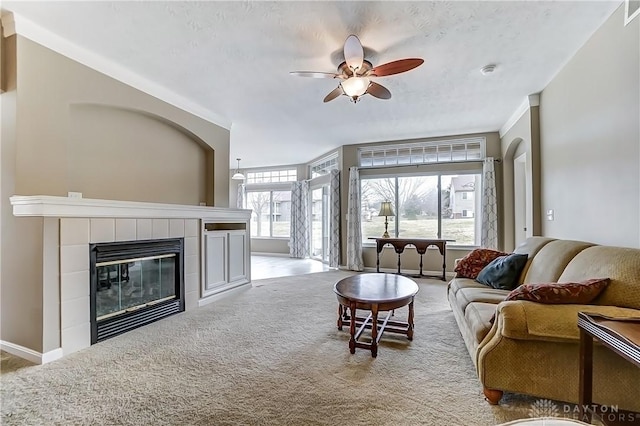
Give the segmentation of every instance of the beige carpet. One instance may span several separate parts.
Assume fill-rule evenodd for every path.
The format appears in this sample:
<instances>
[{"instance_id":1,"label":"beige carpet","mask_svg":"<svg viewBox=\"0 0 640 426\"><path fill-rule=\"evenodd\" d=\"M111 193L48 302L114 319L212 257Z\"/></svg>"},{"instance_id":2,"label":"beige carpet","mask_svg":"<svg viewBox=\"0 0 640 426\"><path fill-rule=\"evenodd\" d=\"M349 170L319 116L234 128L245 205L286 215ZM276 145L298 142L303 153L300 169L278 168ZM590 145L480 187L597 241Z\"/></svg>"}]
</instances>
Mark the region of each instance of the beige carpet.
<instances>
[{"instance_id":1,"label":"beige carpet","mask_svg":"<svg viewBox=\"0 0 640 426\"><path fill-rule=\"evenodd\" d=\"M106 341L43 366L13 365L3 358L4 372L0 376L3 425L79 424L94 425L198 425L253 424L300 425L326 424L411 425L490 425L527 416L531 400L508 395L504 404L493 408L483 400L481 388L445 297L446 284L435 280L417 279L420 289L416 299L415 336L411 343L403 336L390 334L383 336L377 360L361 348L352 356L348 350L348 331L339 332L335 326L337 303L331 286L349 272L333 271L298 276L255 281L254 288L190 312L177 315ZM402 318L407 317L405 308L395 314Z\"/></svg>"}]
</instances>

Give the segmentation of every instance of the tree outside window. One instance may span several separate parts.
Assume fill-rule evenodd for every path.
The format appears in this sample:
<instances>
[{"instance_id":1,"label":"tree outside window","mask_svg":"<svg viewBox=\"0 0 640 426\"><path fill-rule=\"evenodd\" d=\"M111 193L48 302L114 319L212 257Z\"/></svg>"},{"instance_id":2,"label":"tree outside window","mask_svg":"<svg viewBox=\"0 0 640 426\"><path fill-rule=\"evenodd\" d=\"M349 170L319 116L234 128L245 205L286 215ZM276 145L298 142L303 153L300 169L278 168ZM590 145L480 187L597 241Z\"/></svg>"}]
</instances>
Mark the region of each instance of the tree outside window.
<instances>
[{"instance_id":1,"label":"tree outside window","mask_svg":"<svg viewBox=\"0 0 640 426\"><path fill-rule=\"evenodd\" d=\"M277 237L288 238L290 233L291 207L291 191L249 191L246 196L247 204L247 208L252 209L251 222L251 237Z\"/></svg>"}]
</instances>

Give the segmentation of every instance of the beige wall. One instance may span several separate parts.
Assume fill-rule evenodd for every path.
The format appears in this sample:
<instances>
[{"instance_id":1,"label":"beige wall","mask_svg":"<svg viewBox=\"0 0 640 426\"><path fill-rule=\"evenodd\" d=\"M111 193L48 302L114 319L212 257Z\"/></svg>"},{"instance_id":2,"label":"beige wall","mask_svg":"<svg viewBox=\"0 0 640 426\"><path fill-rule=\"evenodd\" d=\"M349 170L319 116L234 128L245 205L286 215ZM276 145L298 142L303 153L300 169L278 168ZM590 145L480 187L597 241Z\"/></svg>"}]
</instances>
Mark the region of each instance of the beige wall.
<instances>
[{"instance_id":1,"label":"beige wall","mask_svg":"<svg viewBox=\"0 0 640 426\"><path fill-rule=\"evenodd\" d=\"M26 39L17 37L17 127L18 149L16 155L16 192L22 195L44 194L66 196L68 191L77 191L77 186L82 186L94 196L100 198L196 204L202 201L221 207L228 207L228 177L229 131L167 104ZM132 180L123 188L121 179L114 179L111 185L97 183L101 175L95 168L118 167L118 173L133 173ZM127 153L137 154L144 153L143 157L127 159L115 159ZM212 168L213 181L207 178L208 166ZM207 163L207 156L215 157L213 164ZM138 175L126 166L141 170ZM138 182L137 189L132 189L131 182ZM89 162L99 167L87 167L85 162ZM156 186L149 183L156 179L160 181Z\"/></svg>"},{"instance_id":2,"label":"beige wall","mask_svg":"<svg viewBox=\"0 0 640 426\"><path fill-rule=\"evenodd\" d=\"M540 105L542 210L554 209L555 221L543 221L542 232L545 236L583 240L604 244L634 247L640 247L640 30L640 18L635 18L627 27L623 26L623 5L603 24L542 92Z\"/></svg>"},{"instance_id":3,"label":"beige wall","mask_svg":"<svg viewBox=\"0 0 640 426\"><path fill-rule=\"evenodd\" d=\"M69 59L20 36L6 38L2 49L6 59L3 71L7 91L0 96L2 125L0 203L2 227L0 269L1 314L0 339L41 353L60 347L59 320L53 313L59 311L59 286L51 285L52 277L43 276L43 265L57 260L47 245L43 253L43 241L47 241L43 219L14 217L8 200L11 195L49 195L66 196L69 191L83 192L85 197L198 205L202 201L225 208L229 202L229 131L157 99Z\"/></svg>"}]
</instances>

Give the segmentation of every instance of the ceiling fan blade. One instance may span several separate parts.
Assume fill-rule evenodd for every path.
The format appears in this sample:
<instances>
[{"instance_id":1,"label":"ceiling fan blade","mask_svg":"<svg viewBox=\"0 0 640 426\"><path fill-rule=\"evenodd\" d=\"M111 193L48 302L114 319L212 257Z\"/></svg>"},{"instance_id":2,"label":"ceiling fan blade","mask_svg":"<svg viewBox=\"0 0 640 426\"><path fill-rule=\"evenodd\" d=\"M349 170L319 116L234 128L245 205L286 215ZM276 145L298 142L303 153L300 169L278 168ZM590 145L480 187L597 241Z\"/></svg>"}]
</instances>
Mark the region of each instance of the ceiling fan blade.
<instances>
[{"instance_id":1,"label":"ceiling fan blade","mask_svg":"<svg viewBox=\"0 0 640 426\"><path fill-rule=\"evenodd\" d=\"M387 63L376 67L372 69L369 75L379 77L391 75L405 72L415 68L423 64L425 60L418 58L408 58Z\"/></svg>"},{"instance_id":2,"label":"ceiling fan blade","mask_svg":"<svg viewBox=\"0 0 640 426\"><path fill-rule=\"evenodd\" d=\"M304 71L297 71L289 73L292 75L298 76L302 77L321 78L339 78L342 76L341 75L333 73L318 72Z\"/></svg>"},{"instance_id":3,"label":"ceiling fan blade","mask_svg":"<svg viewBox=\"0 0 640 426\"><path fill-rule=\"evenodd\" d=\"M325 103L330 101L334 99L343 94L343 91L341 87L339 85L338 87L328 94L324 99L324 101Z\"/></svg>"},{"instance_id":4,"label":"ceiling fan blade","mask_svg":"<svg viewBox=\"0 0 640 426\"><path fill-rule=\"evenodd\" d=\"M360 41L356 35L350 35L346 40L344 46L344 53L345 61L348 67L352 70L357 70L361 68L363 63L364 57L364 50Z\"/></svg>"},{"instance_id":5,"label":"ceiling fan blade","mask_svg":"<svg viewBox=\"0 0 640 426\"><path fill-rule=\"evenodd\" d=\"M382 99L389 99L391 98L391 94L388 89L387 89L383 86L375 82L371 82L366 92L367 93L377 98Z\"/></svg>"}]
</instances>

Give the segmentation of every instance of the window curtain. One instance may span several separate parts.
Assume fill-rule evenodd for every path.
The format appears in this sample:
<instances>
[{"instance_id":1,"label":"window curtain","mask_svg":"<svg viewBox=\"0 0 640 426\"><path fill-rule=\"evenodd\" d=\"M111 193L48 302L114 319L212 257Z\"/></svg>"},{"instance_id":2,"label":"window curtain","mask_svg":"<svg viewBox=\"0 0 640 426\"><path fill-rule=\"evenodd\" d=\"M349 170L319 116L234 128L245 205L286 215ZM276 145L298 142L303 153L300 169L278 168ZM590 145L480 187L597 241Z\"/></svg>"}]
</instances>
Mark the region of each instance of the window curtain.
<instances>
[{"instance_id":1,"label":"window curtain","mask_svg":"<svg viewBox=\"0 0 640 426\"><path fill-rule=\"evenodd\" d=\"M481 239L481 246L486 248L497 249L498 245L497 207L496 189L494 167L494 158L488 157L484 159L483 168L483 176L482 183L483 187L482 196L482 202Z\"/></svg>"},{"instance_id":2,"label":"window curtain","mask_svg":"<svg viewBox=\"0 0 640 426\"><path fill-rule=\"evenodd\" d=\"M236 207L240 209L244 209L245 203L245 184L243 183L238 185L237 190L237 200Z\"/></svg>"},{"instance_id":3,"label":"window curtain","mask_svg":"<svg viewBox=\"0 0 640 426\"><path fill-rule=\"evenodd\" d=\"M361 215L360 183L359 176L359 172L357 167L351 167L349 177L349 187L347 213L347 254L346 267L351 270L358 271L364 271L364 266L362 252Z\"/></svg>"},{"instance_id":4,"label":"window curtain","mask_svg":"<svg viewBox=\"0 0 640 426\"><path fill-rule=\"evenodd\" d=\"M329 189L331 202L329 208L330 224L329 247L329 266L335 268L339 267L340 255L340 177L339 170L333 169L330 173L330 185Z\"/></svg>"},{"instance_id":5,"label":"window curtain","mask_svg":"<svg viewBox=\"0 0 640 426\"><path fill-rule=\"evenodd\" d=\"M290 245L290 257L295 258L308 258L310 234L308 215L309 193L309 183L306 181L292 182L291 203Z\"/></svg>"}]
</instances>

